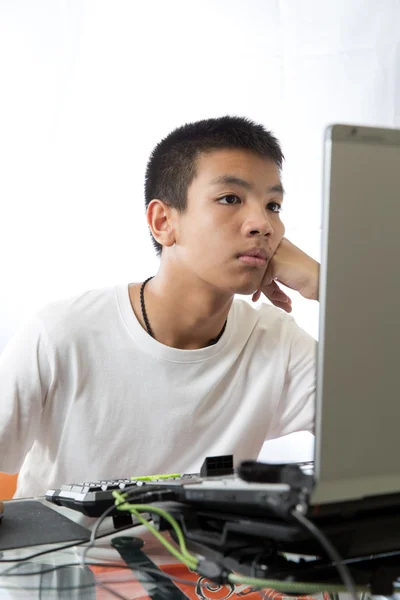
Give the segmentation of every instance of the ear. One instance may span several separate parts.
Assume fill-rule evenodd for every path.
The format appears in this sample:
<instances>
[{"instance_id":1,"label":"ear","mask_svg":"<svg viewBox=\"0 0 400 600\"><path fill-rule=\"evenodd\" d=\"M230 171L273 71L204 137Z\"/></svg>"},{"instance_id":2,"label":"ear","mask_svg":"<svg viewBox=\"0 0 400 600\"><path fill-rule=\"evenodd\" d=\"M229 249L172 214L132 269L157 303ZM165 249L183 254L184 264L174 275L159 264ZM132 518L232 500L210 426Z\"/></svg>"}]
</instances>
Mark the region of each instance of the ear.
<instances>
[{"instance_id":1,"label":"ear","mask_svg":"<svg viewBox=\"0 0 400 600\"><path fill-rule=\"evenodd\" d=\"M147 222L152 234L156 241L164 247L172 246L175 242L174 213L174 209L159 199L153 199L149 204L147 210Z\"/></svg>"}]
</instances>

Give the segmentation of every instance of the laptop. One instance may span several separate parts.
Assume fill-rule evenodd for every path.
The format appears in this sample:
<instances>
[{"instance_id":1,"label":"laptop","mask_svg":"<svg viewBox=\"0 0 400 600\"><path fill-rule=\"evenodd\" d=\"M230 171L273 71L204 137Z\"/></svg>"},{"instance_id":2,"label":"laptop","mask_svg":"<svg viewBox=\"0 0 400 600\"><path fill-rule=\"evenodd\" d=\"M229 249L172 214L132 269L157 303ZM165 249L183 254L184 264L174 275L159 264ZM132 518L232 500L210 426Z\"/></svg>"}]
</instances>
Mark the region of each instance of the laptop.
<instances>
[{"instance_id":1,"label":"laptop","mask_svg":"<svg viewBox=\"0 0 400 600\"><path fill-rule=\"evenodd\" d=\"M320 329L317 364L316 429L314 468L297 471L284 465L271 467L254 464L255 474L244 481L239 470L234 476L189 481L182 486L180 499L198 510L219 512L242 517L249 523L268 514L277 516L275 540L295 539L300 529L277 522L286 505L301 503L309 517L331 526L331 536L341 522L347 536L358 525L359 542L345 548L345 555L400 549L400 470L397 437L400 420L400 391L398 358L400 345L400 130L336 124L325 131L324 153L322 251L320 282Z\"/></svg>"}]
</instances>

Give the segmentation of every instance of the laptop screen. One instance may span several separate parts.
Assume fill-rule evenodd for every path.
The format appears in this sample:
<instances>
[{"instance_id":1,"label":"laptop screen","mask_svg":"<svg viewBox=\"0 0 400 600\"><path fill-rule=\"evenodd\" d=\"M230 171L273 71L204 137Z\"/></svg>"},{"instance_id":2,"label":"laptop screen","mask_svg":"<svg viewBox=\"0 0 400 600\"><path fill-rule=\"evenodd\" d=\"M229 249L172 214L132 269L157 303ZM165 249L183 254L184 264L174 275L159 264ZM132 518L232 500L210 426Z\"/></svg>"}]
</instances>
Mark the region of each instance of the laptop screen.
<instances>
[{"instance_id":1,"label":"laptop screen","mask_svg":"<svg viewBox=\"0 0 400 600\"><path fill-rule=\"evenodd\" d=\"M320 286L320 338L317 372L317 414L315 456L315 473L317 482L312 503L334 502L396 492L400 492L400 464L398 442L400 419L400 131L336 125L327 130L325 145L322 251Z\"/></svg>"}]
</instances>

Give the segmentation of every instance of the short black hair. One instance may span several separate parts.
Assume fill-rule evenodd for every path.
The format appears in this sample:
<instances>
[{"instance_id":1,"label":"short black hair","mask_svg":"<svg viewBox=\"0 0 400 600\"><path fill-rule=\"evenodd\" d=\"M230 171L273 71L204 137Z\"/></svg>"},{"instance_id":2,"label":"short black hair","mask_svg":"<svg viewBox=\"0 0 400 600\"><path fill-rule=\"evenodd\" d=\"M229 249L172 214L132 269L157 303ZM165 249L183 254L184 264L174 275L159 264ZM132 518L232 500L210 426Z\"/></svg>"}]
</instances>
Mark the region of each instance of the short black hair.
<instances>
[{"instance_id":1,"label":"short black hair","mask_svg":"<svg viewBox=\"0 0 400 600\"><path fill-rule=\"evenodd\" d=\"M262 126L247 118L232 116L217 117L186 124L174 130L157 144L152 152L147 165L145 177L145 202L146 210L152 199L160 199L177 210L182 212L186 209L188 188L196 174L196 160L200 154L220 149L242 149L251 151L274 162L281 170L284 157L279 142L273 134ZM161 255L162 247L152 236L152 240L158 255Z\"/></svg>"}]
</instances>

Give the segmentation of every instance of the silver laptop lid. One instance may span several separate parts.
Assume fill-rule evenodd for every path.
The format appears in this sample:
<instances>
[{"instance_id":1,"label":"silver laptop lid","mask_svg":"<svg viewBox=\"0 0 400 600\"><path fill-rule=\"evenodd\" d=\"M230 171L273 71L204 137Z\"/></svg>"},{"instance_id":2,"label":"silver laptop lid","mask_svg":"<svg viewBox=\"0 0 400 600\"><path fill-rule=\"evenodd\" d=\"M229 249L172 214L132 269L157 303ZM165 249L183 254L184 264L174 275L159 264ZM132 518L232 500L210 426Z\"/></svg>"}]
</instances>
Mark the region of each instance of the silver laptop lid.
<instances>
[{"instance_id":1,"label":"silver laptop lid","mask_svg":"<svg viewBox=\"0 0 400 600\"><path fill-rule=\"evenodd\" d=\"M399 428L400 422L400 131L356 126L335 125L327 130L325 143L322 251L320 286L320 336L317 371L317 412L315 458L315 475L317 482L312 499L313 504L340 501L396 492L400 492Z\"/></svg>"}]
</instances>

